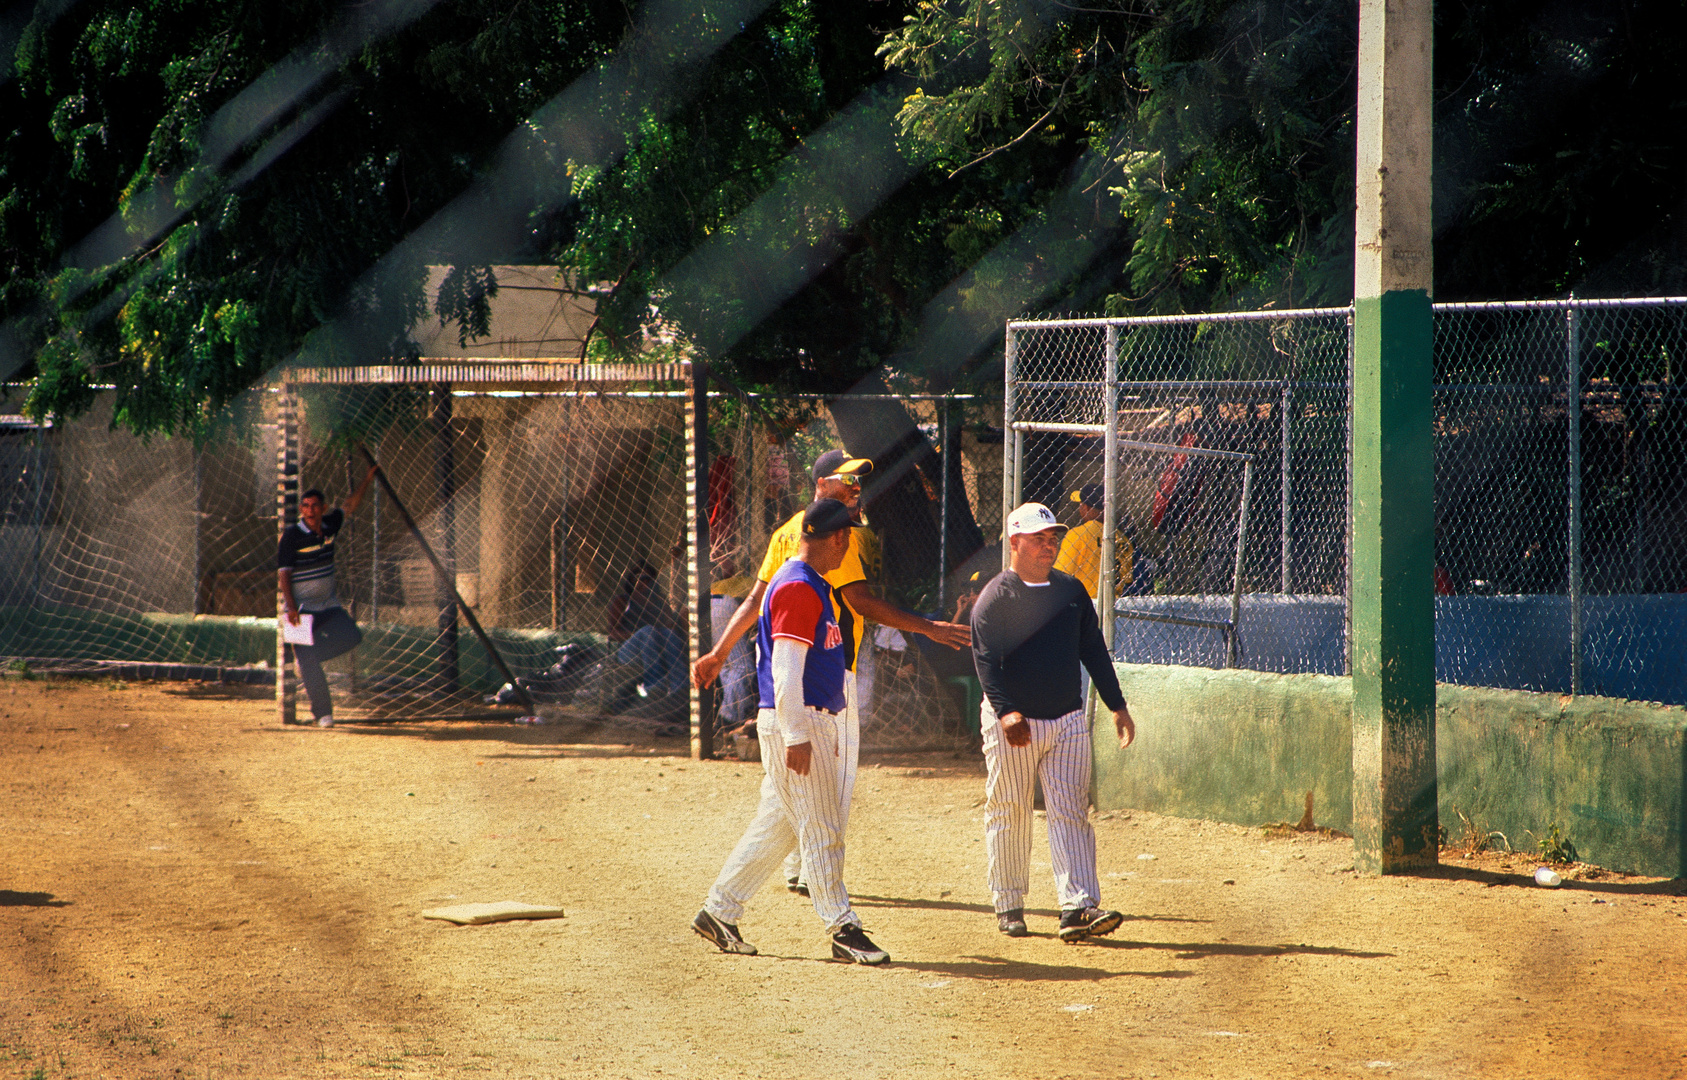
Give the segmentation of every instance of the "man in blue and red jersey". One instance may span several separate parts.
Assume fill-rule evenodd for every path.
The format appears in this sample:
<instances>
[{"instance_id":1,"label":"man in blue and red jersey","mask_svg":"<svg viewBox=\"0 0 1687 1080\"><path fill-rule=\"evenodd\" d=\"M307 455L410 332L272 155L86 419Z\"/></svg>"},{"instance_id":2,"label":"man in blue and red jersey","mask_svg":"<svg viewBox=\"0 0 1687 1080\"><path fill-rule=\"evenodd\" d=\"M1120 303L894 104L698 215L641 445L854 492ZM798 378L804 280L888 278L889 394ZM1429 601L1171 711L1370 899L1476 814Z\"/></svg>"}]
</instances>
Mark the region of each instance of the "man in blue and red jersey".
<instances>
[{"instance_id":1,"label":"man in blue and red jersey","mask_svg":"<svg viewBox=\"0 0 1687 1080\"><path fill-rule=\"evenodd\" d=\"M823 576L840 564L848 549L852 522L849 509L840 500L819 499L804 512L796 555L783 563L768 583L757 624L759 708L757 721L764 769L761 802L748 828L728 858L692 928L724 952L754 956L756 949L742 938L736 925L748 901L793 850L800 850L813 906L831 935L833 958L855 963L882 964L890 958L868 938L851 906L842 878L848 805L845 683L848 651L838 619L838 598Z\"/></svg>"}]
</instances>

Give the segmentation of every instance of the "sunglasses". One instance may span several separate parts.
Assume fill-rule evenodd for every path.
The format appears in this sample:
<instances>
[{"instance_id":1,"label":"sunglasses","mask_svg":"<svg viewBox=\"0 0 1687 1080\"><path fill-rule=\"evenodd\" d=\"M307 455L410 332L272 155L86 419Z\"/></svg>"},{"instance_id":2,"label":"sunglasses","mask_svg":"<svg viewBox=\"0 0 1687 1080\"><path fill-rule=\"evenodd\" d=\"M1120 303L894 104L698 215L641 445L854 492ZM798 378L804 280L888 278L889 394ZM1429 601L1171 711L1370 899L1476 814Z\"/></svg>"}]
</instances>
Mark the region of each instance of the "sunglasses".
<instances>
[{"instance_id":1,"label":"sunglasses","mask_svg":"<svg viewBox=\"0 0 1687 1080\"><path fill-rule=\"evenodd\" d=\"M848 486L857 487L861 486L860 478L852 475L834 474L825 478L827 480L842 483Z\"/></svg>"}]
</instances>

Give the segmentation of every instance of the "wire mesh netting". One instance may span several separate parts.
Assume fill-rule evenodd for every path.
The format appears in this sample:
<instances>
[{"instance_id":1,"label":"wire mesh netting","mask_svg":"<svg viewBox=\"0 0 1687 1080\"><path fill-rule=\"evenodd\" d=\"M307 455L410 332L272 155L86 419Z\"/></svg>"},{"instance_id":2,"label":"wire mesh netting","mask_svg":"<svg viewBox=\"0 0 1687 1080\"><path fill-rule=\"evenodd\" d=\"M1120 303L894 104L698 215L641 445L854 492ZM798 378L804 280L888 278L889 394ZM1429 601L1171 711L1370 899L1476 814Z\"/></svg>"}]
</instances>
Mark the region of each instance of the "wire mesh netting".
<instances>
[{"instance_id":1,"label":"wire mesh netting","mask_svg":"<svg viewBox=\"0 0 1687 1080\"><path fill-rule=\"evenodd\" d=\"M293 524L298 492L319 490L329 508L347 506L369 472L365 449L383 471L334 535L333 597L360 629L357 647L325 663L328 699L311 702L311 712L348 720L528 713L678 734L688 722L684 403L679 391L628 384L577 390L481 389L397 382L254 391L203 444L167 439L139 440L109 427L109 402L81 421L7 435L7 551L0 594L8 608L0 653L48 668L69 661L185 664L275 669L278 526Z\"/></svg>"},{"instance_id":2,"label":"wire mesh netting","mask_svg":"<svg viewBox=\"0 0 1687 1080\"><path fill-rule=\"evenodd\" d=\"M334 535L334 594L362 635L355 648L323 664L329 707L337 720L538 716L637 733L680 733L690 722L688 614L696 608L688 562L695 517L687 508L693 467L686 455L688 398L674 368L665 379L618 377L568 384L392 381L386 368L251 391L202 440L135 437L112 425L114 401L106 392L81 419L39 426L0 406L0 659L32 668L276 682L277 548L281 525L294 526L300 492L320 490L328 507L346 506L369 472L365 448L383 471ZM711 523L711 623L720 628L753 584L771 533L813 496L809 467L821 451L842 445L824 404L762 404L726 388L710 399L707 490L691 493ZM963 692L932 666L922 649L893 633L869 636L862 663L865 746L902 747L956 745ZM718 695L717 743L754 710L754 654L746 639ZM308 718L310 688L285 677L277 690ZM990 481L1000 474L994 459L972 471ZM880 562L873 559L875 590L885 588ZM986 482L986 507L1000 499Z\"/></svg>"},{"instance_id":3,"label":"wire mesh netting","mask_svg":"<svg viewBox=\"0 0 1687 1080\"><path fill-rule=\"evenodd\" d=\"M1687 300L1663 299L1435 305L1436 678L1461 684L1687 703L1687 674L1678 659L1687 643L1687 413L1676 366L1687 343ZM1044 421L1101 425L1111 336L1116 356L1117 524L1133 545L1132 575L1119 574L1115 652L1136 662L1224 665L1225 625L1235 611L1236 664L1262 671L1339 673L1346 670L1348 318L1345 310L1014 324L1016 354L1007 394L1022 428ZM1105 455L1098 432L1023 432L1018 473L1024 498L1056 503L1064 490L1101 479ZM1243 522L1234 459L1198 458L1200 446L1252 455L1252 481ZM1166 444L1157 454L1130 444Z\"/></svg>"}]
</instances>

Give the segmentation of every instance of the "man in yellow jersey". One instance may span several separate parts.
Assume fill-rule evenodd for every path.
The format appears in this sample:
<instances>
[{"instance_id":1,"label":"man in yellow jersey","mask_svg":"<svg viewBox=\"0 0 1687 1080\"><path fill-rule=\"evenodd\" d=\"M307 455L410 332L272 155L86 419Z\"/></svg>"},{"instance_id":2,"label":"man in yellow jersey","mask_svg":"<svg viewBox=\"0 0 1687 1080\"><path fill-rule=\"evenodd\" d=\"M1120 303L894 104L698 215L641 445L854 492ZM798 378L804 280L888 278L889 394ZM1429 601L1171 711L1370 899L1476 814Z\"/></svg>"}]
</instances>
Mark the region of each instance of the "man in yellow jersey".
<instances>
[{"instance_id":1,"label":"man in yellow jersey","mask_svg":"<svg viewBox=\"0 0 1687 1080\"><path fill-rule=\"evenodd\" d=\"M837 613L847 646L845 751L847 758L843 807L847 818L858 755L860 723L855 676L866 620L906 632L922 634L953 649L971 648L970 626L936 621L905 612L875 595L868 582L876 573L879 557L878 540L868 528L851 529L851 540L841 565L823 576L843 601ZM758 618L768 583L787 560L796 555L804 513L800 511L773 533L755 585L709 651L692 664L692 680L700 688L712 685L733 648ZM822 453L812 467L815 500L833 498L855 511L861 494L861 478L872 473L871 460L852 459L839 449ZM793 891L802 891L797 870L787 865L787 882Z\"/></svg>"},{"instance_id":2,"label":"man in yellow jersey","mask_svg":"<svg viewBox=\"0 0 1687 1080\"><path fill-rule=\"evenodd\" d=\"M1070 494L1070 500L1078 505L1081 524L1069 530L1062 543L1054 568L1072 576L1082 583L1092 600L1097 597L1105 497L1102 484L1087 484ZM1133 547L1130 540L1123 530L1115 530L1115 597L1121 595L1132 580Z\"/></svg>"}]
</instances>

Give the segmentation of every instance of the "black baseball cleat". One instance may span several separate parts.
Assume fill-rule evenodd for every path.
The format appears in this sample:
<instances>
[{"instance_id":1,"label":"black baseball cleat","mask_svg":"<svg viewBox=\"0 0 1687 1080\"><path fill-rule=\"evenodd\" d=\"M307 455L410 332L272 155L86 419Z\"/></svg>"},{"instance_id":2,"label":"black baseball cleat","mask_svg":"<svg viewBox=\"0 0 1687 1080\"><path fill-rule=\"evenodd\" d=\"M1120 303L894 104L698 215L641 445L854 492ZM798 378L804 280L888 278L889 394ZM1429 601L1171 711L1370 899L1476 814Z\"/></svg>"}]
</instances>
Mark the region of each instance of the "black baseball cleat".
<instances>
[{"instance_id":1,"label":"black baseball cleat","mask_svg":"<svg viewBox=\"0 0 1687 1080\"><path fill-rule=\"evenodd\" d=\"M722 922L711 915L705 910L701 910L693 921L692 927L697 934L718 947L721 952L744 955L756 955L757 951L755 947L744 940L736 926Z\"/></svg>"},{"instance_id":2,"label":"black baseball cleat","mask_svg":"<svg viewBox=\"0 0 1687 1080\"><path fill-rule=\"evenodd\" d=\"M1123 917L1121 913L1093 907L1067 910L1062 913L1058 933L1059 940L1066 943L1076 943L1092 937L1109 934L1122 924Z\"/></svg>"},{"instance_id":3,"label":"black baseball cleat","mask_svg":"<svg viewBox=\"0 0 1687 1080\"><path fill-rule=\"evenodd\" d=\"M877 965L887 963L890 958L887 952L877 947L867 936L863 929L857 925L844 926L832 936L832 950L834 959L866 965Z\"/></svg>"},{"instance_id":4,"label":"black baseball cleat","mask_svg":"<svg viewBox=\"0 0 1687 1080\"><path fill-rule=\"evenodd\" d=\"M1008 911L997 913L998 928L1001 933L1010 937L1023 937L1028 936L1028 930L1024 917L1023 909L1015 909Z\"/></svg>"},{"instance_id":5,"label":"black baseball cleat","mask_svg":"<svg viewBox=\"0 0 1687 1080\"><path fill-rule=\"evenodd\" d=\"M797 878L788 878L786 888L792 893L806 897L810 895L809 887Z\"/></svg>"}]
</instances>

